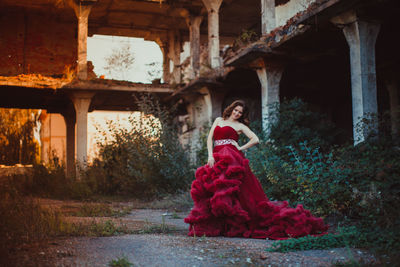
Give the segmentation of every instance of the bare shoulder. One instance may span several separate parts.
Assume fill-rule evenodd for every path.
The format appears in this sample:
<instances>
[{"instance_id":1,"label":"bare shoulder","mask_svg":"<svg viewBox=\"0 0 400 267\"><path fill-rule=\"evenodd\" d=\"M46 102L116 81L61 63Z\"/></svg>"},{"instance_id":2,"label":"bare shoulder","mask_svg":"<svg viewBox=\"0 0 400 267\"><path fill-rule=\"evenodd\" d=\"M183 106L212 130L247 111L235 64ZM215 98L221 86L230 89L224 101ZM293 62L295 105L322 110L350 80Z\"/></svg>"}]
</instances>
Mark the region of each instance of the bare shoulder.
<instances>
[{"instance_id":1,"label":"bare shoulder","mask_svg":"<svg viewBox=\"0 0 400 267\"><path fill-rule=\"evenodd\" d=\"M239 130L246 131L246 130L250 130L248 126L242 123L239 123Z\"/></svg>"},{"instance_id":2,"label":"bare shoulder","mask_svg":"<svg viewBox=\"0 0 400 267\"><path fill-rule=\"evenodd\" d=\"M216 124L222 121L223 120L222 117L217 117L214 122L214 124Z\"/></svg>"},{"instance_id":3,"label":"bare shoulder","mask_svg":"<svg viewBox=\"0 0 400 267\"><path fill-rule=\"evenodd\" d=\"M216 127L214 126L218 125L218 123L223 119L221 117L217 117L214 121L212 127Z\"/></svg>"}]
</instances>

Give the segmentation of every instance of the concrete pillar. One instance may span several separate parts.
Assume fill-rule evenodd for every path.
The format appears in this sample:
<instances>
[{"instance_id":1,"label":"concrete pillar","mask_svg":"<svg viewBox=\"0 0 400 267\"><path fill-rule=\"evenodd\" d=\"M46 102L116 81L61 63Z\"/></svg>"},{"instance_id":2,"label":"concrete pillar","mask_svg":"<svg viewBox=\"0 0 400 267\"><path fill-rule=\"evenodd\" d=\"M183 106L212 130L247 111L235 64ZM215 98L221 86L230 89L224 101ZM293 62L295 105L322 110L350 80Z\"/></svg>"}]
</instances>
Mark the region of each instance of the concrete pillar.
<instances>
[{"instance_id":1,"label":"concrete pillar","mask_svg":"<svg viewBox=\"0 0 400 267\"><path fill-rule=\"evenodd\" d=\"M70 111L72 112L68 112L61 114L63 115L66 126L66 177L69 178L74 178L76 174L75 163L75 125L76 119L75 112Z\"/></svg>"},{"instance_id":2,"label":"concrete pillar","mask_svg":"<svg viewBox=\"0 0 400 267\"><path fill-rule=\"evenodd\" d=\"M189 28L190 34L190 57L191 69L190 78L192 79L199 76L200 72L200 26L203 19L203 17L201 16L196 16L190 15L186 20L187 23Z\"/></svg>"},{"instance_id":3,"label":"concrete pillar","mask_svg":"<svg viewBox=\"0 0 400 267\"><path fill-rule=\"evenodd\" d=\"M280 102L279 96L280 82L284 70L283 66L265 66L257 69L256 71L260 81L262 93L261 95L262 113L262 122L263 130L268 137L270 129L270 125L275 122L276 118L271 116L272 106L274 104L279 104Z\"/></svg>"},{"instance_id":4,"label":"concrete pillar","mask_svg":"<svg viewBox=\"0 0 400 267\"><path fill-rule=\"evenodd\" d=\"M391 127L391 131L392 139L397 141L400 137L400 111L399 100L398 87L398 83L396 77L397 76L390 75L392 76L386 78L385 80L387 89L389 93L390 103L390 107Z\"/></svg>"},{"instance_id":5,"label":"concrete pillar","mask_svg":"<svg viewBox=\"0 0 400 267\"><path fill-rule=\"evenodd\" d=\"M210 91L207 87L202 87L201 89L197 90L198 94L184 95L185 102L188 103L186 107L188 112L190 124L192 125L190 132L189 138L189 142L191 149L190 157L193 162L197 161L196 160L196 152L200 143L200 139L202 134L211 126L212 122L212 114L213 110L212 105L212 101ZM221 111L218 115L221 116Z\"/></svg>"},{"instance_id":6,"label":"concrete pillar","mask_svg":"<svg viewBox=\"0 0 400 267\"><path fill-rule=\"evenodd\" d=\"M208 41L209 62L212 68L219 68L221 65L220 53L219 32L219 9L223 0L202 0L207 10L208 14Z\"/></svg>"},{"instance_id":7,"label":"concrete pillar","mask_svg":"<svg viewBox=\"0 0 400 267\"><path fill-rule=\"evenodd\" d=\"M181 75L182 77L181 68L181 60L180 56L182 51L182 44L181 37L178 31L177 31L175 35L176 40L175 43L175 49L174 68L174 77L175 81L177 84L181 83Z\"/></svg>"},{"instance_id":8,"label":"concrete pillar","mask_svg":"<svg viewBox=\"0 0 400 267\"><path fill-rule=\"evenodd\" d=\"M275 4L275 0L261 0L261 33L262 35L266 35L276 28Z\"/></svg>"},{"instance_id":9,"label":"concrete pillar","mask_svg":"<svg viewBox=\"0 0 400 267\"><path fill-rule=\"evenodd\" d=\"M173 82L177 84L181 83L181 76L180 55L182 48L182 46L179 33L178 31L169 31L169 45L168 49L169 53L169 57L173 62L173 68L171 77Z\"/></svg>"},{"instance_id":10,"label":"concrete pillar","mask_svg":"<svg viewBox=\"0 0 400 267\"><path fill-rule=\"evenodd\" d=\"M87 159L87 115L90 104L94 93L80 92L76 92L71 95L71 99L74 105L76 114L76 144L77 152L76 159L77 167L82 169L86 169Z\"/></svg>"},{"instance_id":11,"label":"concrete pillar","mask_svg":"<svg viewBox=\"0 0 400 267\"><path fill-rule=\"evenodd\" d=\"M77 63L77 76L79 79L86 80L87 78L87 47L88 25L88 19L91 9L92 5L80 2L77 4L73 1L73 6L76 16L78 20L78 39L77 37L78 45L78 49L77 54L78 52Z\"/></svg>"},{"instance_id":12,"label":"concrete pillar","mask_svg":"<svg viewBox=\"0 0 400 267\"><path fill-rule=\"evenodd\" d=\"M164 83L169 83L170 81L170 65L168 51L168 44L166 43L162 43L164 44L160 45L160 48L163 54L163 77Z\"/></svg>"},{"instance_id":13,"label":"concrete pillar","mask_svg":"<svg viewBox=\"0 0 400 267\"><path fill-rule=\"evenodd\" d=\"M350 49L352 96L353 122L353 136L355 145L366 140L369 135L378 135L378 124L376 119L378 114L377 99L376 65L375 60L375 46L380 27L379 23L373 23L361 20L354 11L349 11L332 19L332 22L343 27L343 31Z\"/></svg>"}]
</instances>

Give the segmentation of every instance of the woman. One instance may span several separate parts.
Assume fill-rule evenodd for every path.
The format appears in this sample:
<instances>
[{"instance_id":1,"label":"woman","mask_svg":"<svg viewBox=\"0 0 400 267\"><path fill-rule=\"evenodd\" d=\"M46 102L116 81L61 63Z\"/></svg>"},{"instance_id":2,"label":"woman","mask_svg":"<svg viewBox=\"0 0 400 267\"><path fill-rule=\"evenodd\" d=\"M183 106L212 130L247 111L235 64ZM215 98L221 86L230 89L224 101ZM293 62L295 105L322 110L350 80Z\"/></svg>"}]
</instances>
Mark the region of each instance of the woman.
<instances>
[{"instance_id":1,"label":"woman","mask_svg":"<svg viewBox=\"0 0 400 267\"><path fill-rule=\"evenodd\" d=\"M323 234L327 229L321 218L314 217L300 205L295 208L289 207L287 201L279 202L272 202L268 200L259 182L249 168L248 160L244 156L242 151L258 143L259 139L248 127L248 111L243 101L237 100L225 109L222 118L217 118L212 125L207 141L208 155L208 163L204 166L198 168L195 175L196 179L192 182L191 194L194 201L194 206L188 216L184 221L190 224L189 235L204 236L230 236L278 239L285 239L291 237L299 237L311 234L316 235ZM243 146L237 145L238 138L243 132L250 140Z\"/></svg>"}]
</instances>

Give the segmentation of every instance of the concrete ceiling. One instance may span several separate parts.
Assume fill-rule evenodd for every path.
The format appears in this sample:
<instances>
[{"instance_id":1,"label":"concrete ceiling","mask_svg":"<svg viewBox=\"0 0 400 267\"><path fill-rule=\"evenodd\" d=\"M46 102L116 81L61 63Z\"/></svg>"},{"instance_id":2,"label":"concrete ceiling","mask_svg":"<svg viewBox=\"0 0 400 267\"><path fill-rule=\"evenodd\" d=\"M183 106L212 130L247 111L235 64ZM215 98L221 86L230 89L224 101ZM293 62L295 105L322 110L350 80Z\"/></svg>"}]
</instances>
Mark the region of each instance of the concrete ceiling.
<instances>
[{"instance_id":1,"label":"concrete ceiling","mask_svg":"<svg viewBox=\"0 0 400 267\"><path fill-rule=\"evenodd\" d=\"M202 0L98 0L82 0L83 4L94 2L89 18L89 35L98 34L140 37L160 43L167 40L168 30L176 30L180 32L183 40L188 40L189 32L186 22L186 17L190 14L198 15L202 14L204 18L201 28L201 35L207 35L207 13ZM227 37L231 39L238 37L244 29L253 29L260 33L261 18L260 17L260 0L224 0L221 6L220 13L220 35L222 38ZM72 23L76 23L76 18L70 4L75 0L0 0L0 8L22 8L26 11L49 12L55 14L58 18ZM277 4L287 2L287 0L279 0Z\"/></svg>"}]
</instances>

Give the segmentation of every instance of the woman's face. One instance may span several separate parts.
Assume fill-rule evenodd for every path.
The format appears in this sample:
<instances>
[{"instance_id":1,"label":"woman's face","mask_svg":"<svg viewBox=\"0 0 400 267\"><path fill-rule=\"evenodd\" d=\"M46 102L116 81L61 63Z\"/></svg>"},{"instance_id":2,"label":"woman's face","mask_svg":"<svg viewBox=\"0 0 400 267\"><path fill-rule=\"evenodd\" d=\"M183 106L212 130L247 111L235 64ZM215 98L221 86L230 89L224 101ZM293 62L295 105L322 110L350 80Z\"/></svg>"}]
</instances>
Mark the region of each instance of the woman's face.
<instances>
[{"instance_id":1,"label":"woman's face","mask_svg":"<svg viewBox=\"0 0 400 267\"><path fill-rule=\"evenodd\" d=\"M236 106L233 110L231 114L231 118L235 120L239 120L243 113L243 107L238 105L239 106Z\"/></svg>"}]
</instances>

